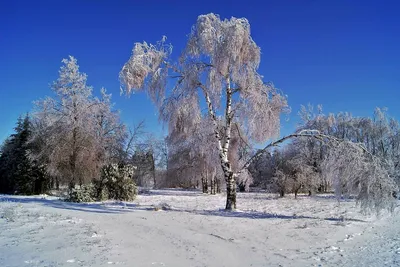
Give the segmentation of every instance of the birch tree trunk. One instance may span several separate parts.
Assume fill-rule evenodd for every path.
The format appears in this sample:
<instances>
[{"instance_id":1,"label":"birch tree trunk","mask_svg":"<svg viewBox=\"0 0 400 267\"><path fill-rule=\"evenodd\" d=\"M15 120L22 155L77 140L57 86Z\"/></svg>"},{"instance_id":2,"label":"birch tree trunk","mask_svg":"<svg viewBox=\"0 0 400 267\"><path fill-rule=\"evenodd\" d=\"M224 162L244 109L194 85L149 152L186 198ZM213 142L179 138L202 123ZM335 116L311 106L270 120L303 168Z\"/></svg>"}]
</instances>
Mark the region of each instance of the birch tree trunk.
<instances>
[{"instance_id":1,"label":"birch tree trunk","mask_svg":"<svg viewBox=\"0 0 400 267\"><path fill-rule=\"evenodd\" d=\"M235 176L233 172L227 172L229 173L225 173L225 176L227 188L227 193L226 210L231 210L236 209L236 185Z\"/></svg>"},{"instance_id":2,"label":"birch tree trunk","mask_svg":"<svg viewBox=\"0 0 400 267\"><path fill-rule=\"evenodd\" d=\"M232 114L231 110L232 92L230 86L230 82L227 78L227 85L226 92L227 98L226 102L225 119L225 140L222 146L222 139L218 129L218 125L216 117L210 97L206 89L202 88L204 93L205 98L208 108L209 115L213 122L214 126L215 138L216 136L218 146L219 154L221 162L221 166L223 170L225 178L227 189L227 195L226 210L231 210L236 209L236 176L232 170L230 162L228 158L230 140L231 134L231 130Z\"/></svg>"}]
</instances>

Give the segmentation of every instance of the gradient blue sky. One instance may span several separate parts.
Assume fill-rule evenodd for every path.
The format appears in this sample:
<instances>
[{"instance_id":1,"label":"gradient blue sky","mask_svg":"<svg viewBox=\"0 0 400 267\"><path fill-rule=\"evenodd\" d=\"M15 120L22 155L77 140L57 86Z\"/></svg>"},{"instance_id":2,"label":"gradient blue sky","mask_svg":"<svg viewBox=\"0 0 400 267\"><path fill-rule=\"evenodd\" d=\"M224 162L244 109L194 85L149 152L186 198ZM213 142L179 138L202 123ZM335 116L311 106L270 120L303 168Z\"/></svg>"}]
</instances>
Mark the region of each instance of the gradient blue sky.
<instances>
[{"instance_id":1,"label":"gradient blue sky","mask_svg":"<svg viewBox=\"0 0 400 267\"><path fill-rule=\"evenodd\" d=\"M49 85L57 77L62 58L72 55L77 58L82 71L88 74L88 83L93 86L97 94L103 85L113 94L113 100L121 111L123 121L129 124L145 119L148 129L160 133L162 128L158 123L154 108L145 94L136 94L128 98L119 95L118 72L129 57L134 43L144 41L155 42L165 35L174 46L175 57L184 46L188 34L198 15L211 12L219 14L222 18L245 17L250 21L253 38L262 50L262 63L259 71L287 95L292 111L289 122L282 122L282 133L290 133L298 119L296 115L302 103L323 104L325 112L349 111L356 116L372 115L374 107L388 107L390 115L400 118L400 8L396 1L318 1L314 0L238 1L190 1L186 0L174 1L102 1L88 0L28 1L10 0L0 2L0 142L12 132L18 116L31 110L33 101L52 94Z\"/></svg>"}]
</instances>

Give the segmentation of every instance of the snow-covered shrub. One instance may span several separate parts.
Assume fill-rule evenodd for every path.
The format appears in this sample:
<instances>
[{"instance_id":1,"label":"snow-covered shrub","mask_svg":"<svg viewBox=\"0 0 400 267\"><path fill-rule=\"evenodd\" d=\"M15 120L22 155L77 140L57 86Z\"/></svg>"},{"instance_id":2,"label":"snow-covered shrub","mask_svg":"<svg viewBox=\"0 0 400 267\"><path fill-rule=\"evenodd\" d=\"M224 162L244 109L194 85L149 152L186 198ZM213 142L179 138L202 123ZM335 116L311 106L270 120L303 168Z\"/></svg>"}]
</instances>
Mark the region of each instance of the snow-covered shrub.
<instances>
[{"instance_id":1,"label":"snow-covered shrub","mask_svg":"<svg viewBox=\"0 0 400 267\"><path fill-rule=\"evenodd\" d=\"M93 184L87 184L89 185L84 185L83 184L81 188L75 188L70 191L66 200L66 201L79 203L82 202L93 202L97 200L96 195L95 188Z\"/></svg>"},{"instance_id":2,"label":"snow-covered shrub","mask_svg":"<svg viewBox=\"0 0 400 267\"><path fill-rule=\"evenodd\" d=\"M78 189L73 189L69 194L66 201L77 202L85 202L102 201L110 199L125 201L130 201L134 200L137 194L137 188L132 178L134 169L134 167L130 165L115 164L111 164L103 167L100 179L94 179L91 184L85 185Z\"/></svg>"},{"instance_id":3,"label":"snow-covered shrub","mask_svg":"<svg viewBox=\"0 0 400 267\"><path fill-rule=\"evenodd\" d=\"M93 183L94 182L96 193L96 197L98 200L99 201L104 201L110 199L110 195L107 187L105 186L99 186L99 185L94 179Z\"/></svg>"},{"instance_id":4,"label":"snow-covered shrub","mask_svg":"<svg viewBox=\"0 0 400 267\"><path fill-rule=\"evenodd\" d=\"M96 190L98 200L112 199L126 201L130 201L134 200L137 194L137 189L135 184L132 178L134 173L134 166L130 165L122 164L111 164L103 167L100 180L95 180L94 183Z\"/></svg>"}]
</instances>

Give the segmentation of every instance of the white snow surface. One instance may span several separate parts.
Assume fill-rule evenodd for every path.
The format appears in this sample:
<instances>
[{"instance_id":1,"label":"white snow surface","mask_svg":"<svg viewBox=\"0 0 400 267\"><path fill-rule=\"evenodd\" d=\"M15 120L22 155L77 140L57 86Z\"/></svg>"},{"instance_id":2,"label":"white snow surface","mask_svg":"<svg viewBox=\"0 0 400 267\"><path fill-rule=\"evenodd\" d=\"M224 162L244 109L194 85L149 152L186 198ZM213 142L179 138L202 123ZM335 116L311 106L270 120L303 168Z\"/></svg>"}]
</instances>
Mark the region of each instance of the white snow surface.
<instances>
[{"instance_id":1,"label":"white snow surface","mask_svg":"<svg viewBox=\"0 0 400 267\"><path fill-rule=\"evenodd\" d=\"M372 266L400 266L400 214L398 206L393 214L382 213L379 217L362 215L354 201L337 201L332 195L300 196L297 200L290 196L282 199L263 193L238 193L238 210L234 212L224 212L225 195L206 195L196 191L172 190L150 190L147 194L139 195L134 202L102 202L86 204L68 203L49 196L12 196L0 195L0 267L28 266L163 266Z\"/></svg>"}]
</instances>

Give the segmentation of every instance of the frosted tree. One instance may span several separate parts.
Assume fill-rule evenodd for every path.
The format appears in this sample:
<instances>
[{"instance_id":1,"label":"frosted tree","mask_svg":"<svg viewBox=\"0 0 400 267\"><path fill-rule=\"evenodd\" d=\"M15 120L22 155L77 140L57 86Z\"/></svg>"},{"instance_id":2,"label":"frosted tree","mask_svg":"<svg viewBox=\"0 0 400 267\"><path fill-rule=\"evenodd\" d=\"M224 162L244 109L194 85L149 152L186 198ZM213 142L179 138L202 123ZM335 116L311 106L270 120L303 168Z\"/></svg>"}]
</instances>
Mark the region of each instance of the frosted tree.
<instances>
[{"instance_id":1,"label":"frosted tree","mask_svg":"<svg viewBox=\"0 0 400 267\"><path fill-rule=\"evenodd\" d=\"M34 122L34 129L31 141L36 149L32 151L31 157L38 160L46 165L49 172L52 176L60 178L62 183L68 183L71 190L78 183L82 185L99 176L100 170L113 154L119 139L124 137L124 129L119 120L118 114L111 110L110 96L102 89L102 99L95 99L92 95L92 88L86 84L87 78L86 74L80 72L76 59L72 56L62 61L64 65L60 69L58 79L53 83L52 88L56 98L48 97L35 103Z\"/></svg>"},{"instance_id":2,"label":"frosted tree","mask_svg":"<svg viewBox=\"0 0 400 267\"><path fill-rule=\"evenodd\" d=\"M338 197L355 195L360 204L363 211L367 212L371 210L378 212L386 207L393 212L395 204L393 193L397 192L398 188L394 180L389 171L385 166L381 159L367 152L363 147L348 141L336 143L335 149L330 149L328 156L323 162L322 166L323 170L323 175L330 176L328 179L332 180L335 192Z\"/></svg>"},{"instance_id":3,"label":"frosted tree","mask_svg":"<svg viewBox=\"0 0 400 267\"><path fill-rule=\"evenodd\" d=\"M322 183L326 188L328 184L332 185L338 196L349 195L356 196L364 210L379 210L385 207L392 208L394 196L399 189L395 182L398 178L397 166L398 158L398 123L393 119L389 119L384 109L376 108L373 119L360 117L354 117L347 113L323 115L321 107L318 115L312 114L312 110L302 107L302 118L307 118L299 130L314 128L319 130L320 136L329 135L329 142L322 142L316 139L305 139L295 140L291 145L297 146L296 150L301 151L300 144L312 143L312 147L319 149L303 154L302 158L314 161L321 174Z\"/></svg>"},{"instance_id":4,"label":"frosted tree","mask_svg":"<svg viewBox=\"0 0 400 267\"><path fill-rule=\"evenodd\" d=\"M102 87L101 92L101 98L95 98L88 110L92 112L94 122L93 129L95 136L94 140L96 146L98 167L100 167L107 163L121 161L120 156L121 153L124 149L124 143L127 138L127 133L125 125L120 121L119 112L113 109L113 104L111 101L111 94L107 94L106 89Z\"/></svg>"},{"instance_id":5,"label":"frosted tree","mask_svg":"<svg viewBox=\"0 0 400 267\"><path fill-rule=\"evenodd\" d=\"M250 164L248 168L254 180L252 186L257 187L271 191L274 164L273 157L273 153L271 152L266 152L259 157Z\"/></svg>"},{"instance_id":6,"label":"frosted tree","mask_svg":"<svg viewBox=\"0 0 400 267\"><path fill-rule=\"evenodd\" d=\"M389 117L385 108L376 108L372 118L364 117L353 117L351 114L342 112L335 114L324 115L320 106L318 115L314 114L311 105L308 108L302 107L300 114L303 119L303 125L299 126L299 130L310 129L316 129L321 133L336 137L342 139L362 144L371 154L383 160L382 164L386 164L386 168L390 169L391 176L398 179L399 159L399 149L400 145L399 132L399 124L397 120ZM324 151L324 147L319 144L317 140L308 140L321 148L320 155L320 161L328 151Z\"/></svg>"},{"instance_id":7,"label":"frosted tree","mask_svg":"<svg viewBox=\"0 0 400 267\"><path fill-rule=\"evenodd\" d=\"M131 160L132 164L137 167L134 177L143 176L139 179L144 179L143 182L148 183L152 182L153 188L157 188L159 186L159 182L164 185L165 180L165 176L166 170L168 166L168 152L166 143L164 138L157 137L151 133L147 133L141 141L136 143L135 147L135 151Z\"/></svg>"},{"instance_id":8,"label":"frosted tree","mask_svg":"<svg viewBox=\"0 0 400 267\"><path fill-rule=\"evenodd\" d=\"M179 123L184 131L189 132L195 122L207 116L213 128L215 140L215 145L226 182L227 194L226 209L230 210L236 208L236 181L240 171L236 172L232 169L230 155L232 126L235 122L242 132L247 133L247 138L255 142L263 142L279 133L280 114L287 106L286 100L272 84L265 83L262 76L257 72L260 61L260 49L251 37L249 22L243 18L234 18L222 20L215 14L200 15L192 29L186 47L182 53L178 62L173 62L171 58L172 46L166 43L166 37L154 45L145 42L135 44L130 58L123 67L120 73L120 77L123 89L127 94L142 90L146 91L159 110L162 120L167 121L169 125ZM188 116L180 117L177 109L187 109ZM175 80L173 88L167 88L169 78ZM205 113L201 107L201 102L205 103L207 108Z\"/></svg>"},{"instance_id":9,"label":"frosted tree","mask_svg":"<svg viewBox=\"0 0 400 267\"><path fill-rule=\"evenodd\" d=\"M269 192L278 193L282 197L284 197L286 193L294 193L296 197L299 192L311 194L317 190L321 183L321 173L314 161L314 146L310 146L313 142L313 138L298 138L291 140L293 141L281 148L277 148L267 153L263 153L258 159L253 161L249 166L249 170L254 178L256 186L261 186ZM315 143L321 143L321 141L315 140Z\"/></svg>"},{"instance_id":10,"label":"frosted tree","mask_svg":"<svg viewBox=\"0 0 400 267\"><path fill-rule=\"evenodd\" d=\"M208 118L205 118L200 122L191 136L187 138L189 147L192 155L195 155L199 159L197 163L194 167L195 171L199 173L201 177L203 192L208 194L208 185L210 185L210 193L213 194L217 193L219 191L220 183L220 177L224 177L220 166L218 152L215 148L216 146L216 142L215 137L213 132L213 128ZM230 158L233 163L234 159Z\"/></svg>"}]
</instances>

